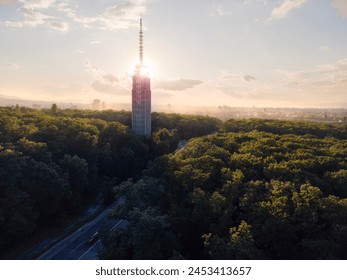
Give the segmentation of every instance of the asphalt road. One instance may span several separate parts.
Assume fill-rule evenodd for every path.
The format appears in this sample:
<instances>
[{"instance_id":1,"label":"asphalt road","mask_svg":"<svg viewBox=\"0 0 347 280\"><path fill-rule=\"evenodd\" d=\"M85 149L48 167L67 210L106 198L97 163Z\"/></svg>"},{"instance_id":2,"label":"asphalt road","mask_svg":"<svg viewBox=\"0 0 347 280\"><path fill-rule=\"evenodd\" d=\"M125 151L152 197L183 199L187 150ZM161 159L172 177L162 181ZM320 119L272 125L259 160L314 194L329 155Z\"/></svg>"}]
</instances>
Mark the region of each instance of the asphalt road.
<instances>
[{"instance_id":1,"label":"asphalt road","mask_svg":"<svg viewBox=\"0 0 347 280\"><path fill-rule=\"evenodd\" d=\"M114 204L102 212L93 220L84 225L74 232L56 244L39 257L36 259L41 260L93 260L98 259L98 252L101 246L101 241L99 240L90 244L87 242L90 236L92 236L95 232L99 231L101 227L107 218L109 211L117 204ZM116 229L120 227L125 226L127 222L123 220L114 220L114 224L112 229Z\"/></svg>"}]
</instances>

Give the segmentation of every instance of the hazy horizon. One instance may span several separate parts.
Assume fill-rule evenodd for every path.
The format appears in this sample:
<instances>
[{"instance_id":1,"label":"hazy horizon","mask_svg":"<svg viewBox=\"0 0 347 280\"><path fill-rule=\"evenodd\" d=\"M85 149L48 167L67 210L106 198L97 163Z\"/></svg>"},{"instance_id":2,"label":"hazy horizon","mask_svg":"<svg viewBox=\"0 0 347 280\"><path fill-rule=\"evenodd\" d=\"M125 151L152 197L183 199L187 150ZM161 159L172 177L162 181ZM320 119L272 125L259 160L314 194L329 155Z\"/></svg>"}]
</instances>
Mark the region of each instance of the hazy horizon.
<instances>
[{"instance_id":1,"label":"hazy horizon","mask_svg":"<svg viewBox=\"0 0 347 280\"><path fill-rule=\"evenodd\" d=\"M306 112L310 112L311 110L319 112L325 112L334 111L343 112L347 111L347 105L338 107L294 107L248 106L230 106L223 104L217 106L213 105L185 105L157 104L152 104L152 112L158 112L180 114L207 115L214 115L219 112L228 111L228 114L238 114L240 110L249 112L269 109L270 110L284 110L284 112L291 112L295 114L296 111ZM94 110L101 111L105 110L126 111L131 111L131 102L117 103L108 103L100 101L100 108L93 108L93 100L90 100L90 102L84 103L64 101L58 102L43 100L23 99L16 97L11 97L0 95L0 107L14 106L18 105L22 107L37 109L50 109L54 103L61 109ZM101 107L101 103L105 103L105 105Z\"/></svg>"},{"instance_id":2,"label":"hazy horizon","mask_svg":"<svg viewBox=\"0 0 347 280\"><path fill-rule=\"evenodd\" d=\"M305 108L347 108L347 39L345 35L347 27L347 0L277 0L199 1L137 0L73 1L57 0L0 0L0 33L4 42L0 47L0 95L22 99L62 103L88 103L95 98L110 103L131 103L131 79L138 56L138 30L139 19L142 14L145 29L144 40L144 61L149 66L152 84L152 101L156 106L207 106Z\"/></svg>"}]
</instances>

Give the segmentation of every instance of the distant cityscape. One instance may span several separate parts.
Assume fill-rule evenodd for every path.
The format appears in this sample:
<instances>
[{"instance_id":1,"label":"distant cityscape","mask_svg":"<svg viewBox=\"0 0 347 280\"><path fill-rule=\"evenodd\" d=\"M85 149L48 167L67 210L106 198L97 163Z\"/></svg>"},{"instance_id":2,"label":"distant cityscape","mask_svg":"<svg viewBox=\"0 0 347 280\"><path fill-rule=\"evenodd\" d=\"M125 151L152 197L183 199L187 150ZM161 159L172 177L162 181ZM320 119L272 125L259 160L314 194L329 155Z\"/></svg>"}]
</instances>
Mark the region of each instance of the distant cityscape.
<instances>
[{"instance_id":1,"label":"distant cityscape","mask_svg":"<svg viewBox=\"0 0 347 280\"><path fill-rule=\"evenodd\" d=\"M205 107L179 106L169 105L171 104L164 105L152 104L152 111L155 112L176 113L198 115L207 115L221 119L221 120L249 118L259 118L274 119L293 120L297 119L302 120L324 122L342 122L347 123L347 108L283 108L241 107L234 107L225 105ZM118 110L131 111L131 103L108 103L99 99L95 99L86 104L78 103L56 103L59 109L92 110ZM20 99L0 96L0 106L15 106L17 105L34 109L46 109L50 108L54 102L48 101L37 101Z\"/></svg>"}]
</instances>

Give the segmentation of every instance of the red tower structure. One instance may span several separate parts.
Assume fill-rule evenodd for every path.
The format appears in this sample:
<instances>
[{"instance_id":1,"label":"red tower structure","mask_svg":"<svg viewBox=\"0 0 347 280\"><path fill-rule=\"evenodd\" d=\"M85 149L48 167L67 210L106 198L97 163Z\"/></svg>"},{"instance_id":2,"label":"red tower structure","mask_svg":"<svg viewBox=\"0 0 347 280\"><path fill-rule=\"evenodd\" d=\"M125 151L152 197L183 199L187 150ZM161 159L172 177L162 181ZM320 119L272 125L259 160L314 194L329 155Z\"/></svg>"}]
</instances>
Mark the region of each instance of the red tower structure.
<instances>
[{"instance_id":1,"label":"red tower structure","mask_svg":"<svg viewBox=\"0 0 347 280\"><path fill-rule=\"evenodd\" d=\"M140 20L139 45L139 63L137 64L133 78L132 87L132 129L135 134L144 136L149 137L151 136L151 97L150 80L147 69L143 61L143 34L142 17Z\"/></svg>"}]
</instances>

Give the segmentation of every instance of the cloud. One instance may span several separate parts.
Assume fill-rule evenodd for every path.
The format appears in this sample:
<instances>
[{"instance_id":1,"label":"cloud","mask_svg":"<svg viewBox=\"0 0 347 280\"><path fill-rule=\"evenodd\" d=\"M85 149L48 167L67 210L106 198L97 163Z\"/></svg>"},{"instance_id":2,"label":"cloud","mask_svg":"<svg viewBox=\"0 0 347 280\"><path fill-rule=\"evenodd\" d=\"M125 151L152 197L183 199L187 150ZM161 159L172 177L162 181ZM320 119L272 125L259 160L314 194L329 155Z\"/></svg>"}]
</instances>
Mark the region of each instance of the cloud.
<instances>
[{"instance_id":1,"label":"cloud","mask_svg":"<svg viewBox=\"0 0 347 280\"><path fill-rule=\"evenodd\" d=\"M312 69L301 71L294 72L282 70L276 71L280 74L286 78L283 82L283 86L295 87L300 86L301 89L316 88L320 91L324 91L334 92L335 89L337 92L343 88L344 93L347 85L347 58L330 64L319 65Z\"/></svg>"},{"instance_id":2,"label":"cloud","mask_svg":"<svg viewBox=\"0 0 347 280\"><path fill-rule=\"evenodd\" d=\"M339 13L342 17L346 17L347 19L347 1L345 0L333 0L332 2L332 6L336 9L337 9Z\"/></svg>"},{"instance_id":3,"label":"cloud","mask_svg":"<svg viewBox=\"0 0 347 280\"><path fill-rule=\"evenodd\" d=\"M220 17L225 15L226 14L226 10L225 9L221 4L218 4L214 2L212 4L212 9L211 16L220 16Z\"/></svg>"},{"instance_id":4,"label":"cloud","mask_svg":"<svg viewBox=\"0 0 347 280\"><path fill-rule=\"evenodd\" d=\"M66 22L62 22L53 21L49 22L49 26L53 29L64 32L68 31L69 27L67 23Z\"/></svg>"},{"instance_id":5,"label":"cloud","mask_svg":"<svg viewBox=\"0 0 347 280\"><path fill-rule=\"evenodd\" d=\"M22 3L24 7L32 8L33 9L37 8L38 9L46 9L52 6L56 1L57 0L18 0L18 2Z\"/></svg>"},{"instance_id":6,"label":"cloud","mask_svg":"<svg viewBox=\"0 0 347 280\"><path fill-rule=\"evenodd\" d=\"M202 83L202 81L198 80L180 79L177 79L173 80L154 80L152 83L152 85L154 89L168 90L177 91L181 91L187 89L192 88Z\"/></svg>"},{"instance_id":7,"label":"cloud","mask_svg":"<svg viewBox=\"0 0 347 280\"><path fill-rule=\"evenodd\" d=\"M115 76L111 74L106 74L102 76L103 80L104 80L110 83L118 83L119 81L119 79Z\"/></svg>"},{"instance_id":8,"label":"cloud","mask_svg":"<svg viewBox=\"0 0 347 280\"><path fill-rule=\"evenodd\" d=\"M320 65L318 66L316 72L321 73L325 73L325 74L329 73L333 73L344 72L346 75L347 73L347 58L340 60L335 63L330 64Z\"/></svg>"},{"instance_id":9,"label":"cloud","mask_svg":"<svg viewBox=\"0 0 347 280\"><path fill-rule=\"evenodd\" d=\"M233 74L229 74L225 72L223 72L222 76L218 79L221 80L239 80L241 77L241 79L243 78L239 75Z\"/></svg>"},{"instance_id":10,"label":"cloud","mask_svg":"<svg viewBox=\"0 0 347 280\"><path fill-rule=\"evenodd\" d=\"M116 29L125 29L131 26L137 25L138 23L139 15L143 14L146 9L144 5L145 1L135 0L129 0L124 3L117 5L112 6L106 9L104 13L98 18L99 23L103 25L101 27L113 30Z\"/></svg>"},{"instance_id":11,"label":"cloud","mask_svg":"<svg viewBox=\"0 0 347 280\"><path fill-rule=\"evenodd\" d=\"M24 21L6 21L6 25L10 27L20 28L27 27L35 27L44 23L49 19L53 19L53 17L42 13L36 10L26 6L21 6L18 10L24 17Z\"/></svg>"},{"instance_id":12,"label":"cloud","mask_svg":"<svg viewBox=\"0 0 347 280\"><path fill-rule=\"evenodd\" d=\"M118 4L107 7L102 13L94 16L85 16L78 14L76 10L73 9L65 2L58 3L57 6L58 10L65 13L67 17L87 28L96 27L102 29L117 30L122 29L126 29L130 27L138 25L139 16L144 13L145 13L146 9L145 5L146 1L144 0L124 0L123 3Z\"/></svg>"},{"instance_id":13,"label":"cloud","mask_svg":"<svg viewBox=\"0 0 347 280\"><path fill-rule=\"evenodd\" d=\"M246 5L254 3L252 2L258 3L262 3L260 4L266 5L268 4L268 0L244 0L244 2L242 2Z\"/></svg>"},{"instance_id":14,"label":"cloud","mask_svg":"<svg viewBox=\"0 0 347 280\"><path fill-rule=\"evenodd\" d=\"M87 71L88 72L92 74L94 78L98 78L102 76L103 75L97 66L93 64L90 60L86 59L84 61L84 65Z\"/></svg>"},{"instance_id":15,"label":"cloud","mask_svg":"<svg viewBox=\"0 0 347 280\"><path fill-rule=\"evenodd\" d=\"M320 47L319 45L319 50L326 52L332 51L331 50L331 48L327 45L321 45Z\"/></svg>"},{"instance_id":16,"label":"cloud","mask_svg":"<svg viewBox=\"0 0 347 280\"><path fill-rule=\"evenodd\" d=\"M272 106L272 104L279 106L332 106L328 104L340 104L346 99L347 77L347 58L328 64L320 65L299 71L277 70L277 78L275 74L270 81L259 80L250 75L243 75L224 72L216 79L204 83L198 90L206 92L207 90L215 96L219 93L223 102L234 102L234 104L242 104L242 106L250 106L250 104L257 104L257 106Z\"/></svg>"},{"instance_id":17,"label":"cloud","mask_svg":"<svg viewBox=\"0 0 347 280\"><path fill-rule=\"evenodd\" d=\"M270 18L269 17L268 21L280 19L286 17L288 13L294 9L296 9L301 7L309 0L284 0L282 4L278 7L277 7L272 10Z\"/></svg>"},{"instance_id":18,"label":"cloud","mask_svg":"<svg viewBox=\"0 0 347 280\"><path fill-rule=\"evenodd\" d=\"M64 32L68 31L69 27L67 23L56 20L55 17L45 12L42 12L50 8L55 6L55 0L18 0L21 6L18 8L18 12L21 13L25 20L19 21L6 21L6 25L10 27L17 28L22 28L27 27L34 28L40 25L46 24L52 29Z\"/></svg>"},{"instance_id":19,"label":"cloud","mask_svg":"<svg viewBox=\"0 0 347 280\"><path fill-rule=\"evenodd\" d=\"M19 28L29 27L34 28L40 25L46 24L49 28L60 31L66 32L69 28L67 20L73 21L86 28L96 28L112 30L126 29L133 26L137 26L139 17L142 14L146 12L145 0L124 0L120 3L116 5L112 5L108 7L101 13L89 16L80 15L76 10L71 7L68 1L44 0L18 0L17 2L19 6L18 11L23 16L23 20L19 21L6 21L6 25L10 27ZM6 0L1 0L0 4L10 5L15 3L14 1Z\"/></svg>"},{"instance_id":20,"label":"cloud","mask_svg":"<svg viewBox=\"0 0 347 280\"><path fill-rule=\"evenodd\" d=\"M115 95L130 95L130 81L129 77L124 77L120 79L114 75L106 73L100 69L94 64L90 61L86 59L84 63L87 72L91 73L94 80L90 86L93 90L101 93L105 93Z\"/></svg>"},{"instance_id":21,"label":"cloud","mask_svg":"<svg viewBox=\"0 0 347 280\"><path fill-rule=\"evenodd\" d=\"M122 87L117 83L110 83L100 80L96 80L91 84L91 88L96 91L98 92L110 94L115 95L129 95L130 97L131 91Z\"/></svg>"},{"instance_id":22,"label":"cloud","mask_svg":"<svg viewBox=\"0 0 347 280\"><path fill-rule=\"evenodd\" d=\"M96 17L85 17L77 14L76 10L75 10L70 7L69 8L69 4L65 2L59 2L61 3L57 3L56 7L59 12L62 12L69 18L85 27L89 28L91 24L98 20L97 19Z\"/></svg>"},{"instance_id":23,"label":"cloud","mask_svg":"<svg viewBox=\"0 0 347 280\"><path fill-rule=\"evenodd\" d=\"M347 58L337 61L336 63L321 65L317 66L316 69L312 70L313 74L315 75L316 79L311 82L313 83L318 83L318 82L322 83L332 89L335 88L339 88L343 87L343 92L346 93L347 83Z\"/></svg>"},{"instance_id":24,"label":"cloud","mask_svg":"<svg viewBox=\"0 0 347 280\"><path fill-rule=\"evenodd\" d=\"M17 64L9 62L0 62L0 68L10 68L15 69L20 67L17 65Z\"/></svg>"},{"instance_id":25,"label":"cloud","mask_svg":"<svg viewBox=\"0 0 347 280\"><path fill-rule=\"evenodd\" d=\"M244 74L245 75L229 73L225 71L222 71L221 75L216 79L209 81L208 84L212 87L211 91L216 90L224 96L230 97L234 99L241 99L254 98L257 94L260 83L254 75Z\"/></svg>"},{"instance_id":26,"label":"cloud","mask_svg":"<svg viewBox=\"0 0 347 280\"><path fill-rule=\"evenodd\" d=\"M221 4L216 2L212 2L211 6L211 11L210 16L214 16L219 17L227 16L232 14L232 12L230 8L228 8Z\"/></svg>"},{"instance_id":27,"label":"cloud","mask_svg":"<svg viewBox=\"0 0 347 280\"><path fill-rule=\"evenodd\" d=\"M253 76L249 75L244 75L243 78L245 81L250 82L255 80L257 79Z\"/></svg>"},{"instance_id":28,"label":"cloud","mask_svg":"<svg viewBox=\"0 0 347 280\"><path fill-rule=\"evenodd\" d=\"M247 74L247 75L229 74L230 73L223 72L219 79L220 81L225 80L229 80L233 82L234 81L243 82L241 81L251 82L256 80L256 77Z\"/></svg>"},{"instance_id":29,"label":"cloud","mask_svg":"<svg viewBox=\"0 0 347 280\"><path fill-rule=\"evenodd\" d=\"M15 0L0 0L0 5L7 5L11 6L11 5L15 4Z\"/></svg>"},{"instance_id":30,"label":"cloud","mask_svg":"<svg viewBox=\"0 0 347 280\"><path fill-rule=\"evenodd\" d=\"M277 73L285 77L285 83L292 85L301 85L304 83L305 83L311 79L313 73L310 72L312 71L299 71L295 72L284 70L276 70Z\"/></svg>"}]
</instances>

